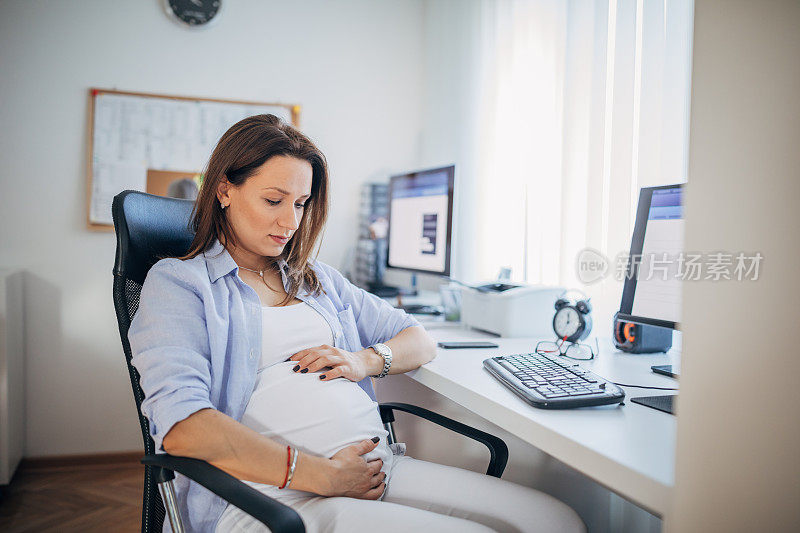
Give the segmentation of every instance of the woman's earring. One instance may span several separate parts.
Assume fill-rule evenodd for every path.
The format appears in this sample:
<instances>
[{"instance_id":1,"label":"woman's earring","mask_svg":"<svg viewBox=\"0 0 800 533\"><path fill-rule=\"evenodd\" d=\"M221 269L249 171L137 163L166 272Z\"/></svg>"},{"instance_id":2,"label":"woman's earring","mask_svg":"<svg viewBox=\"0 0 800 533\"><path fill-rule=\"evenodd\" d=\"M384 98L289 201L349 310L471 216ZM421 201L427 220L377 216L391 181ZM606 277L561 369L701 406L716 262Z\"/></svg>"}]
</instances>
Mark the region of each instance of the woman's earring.
<instances>
[{"instance_id":1,"label":"woman's earring","mask_svg":"<svg viewBox=\"0 0 800 533\"><path fill-rule=\"evenodd\" d=\"M227 207L222 203L224 202L220 201L220 206L221 210L223 210Z\"/></svg>"}]
</instances>

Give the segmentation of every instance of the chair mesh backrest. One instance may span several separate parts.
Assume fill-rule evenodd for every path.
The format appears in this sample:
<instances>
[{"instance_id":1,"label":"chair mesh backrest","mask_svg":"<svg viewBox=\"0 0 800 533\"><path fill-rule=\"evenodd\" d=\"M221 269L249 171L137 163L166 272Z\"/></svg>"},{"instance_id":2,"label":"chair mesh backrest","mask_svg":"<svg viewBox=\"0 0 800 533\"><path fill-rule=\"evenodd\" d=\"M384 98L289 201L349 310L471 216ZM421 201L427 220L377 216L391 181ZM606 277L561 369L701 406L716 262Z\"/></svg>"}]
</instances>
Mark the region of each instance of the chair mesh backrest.
<instances>
[{"instance_id":1,"label":"chair mesh backrest","mask_svg":"<svg viewBox=\"0 0 800 533\"><path fill-rule=\"evenodd\" d=\"M139 305L141 289L149 269L161 258L183 256L191 245L193 234L189 226L194 201L166 198L133 191L124 191L113 199L112 212L117 240L116 256L114 270L113 296L119 329L143 437L145 454L155 454L155 444L150 436L148 419L141 414L141 405L144 395L139 383L139 374L131 364L131 350L128 338L128 330ZM165 510L153 473L154 467L145 466L142 526L143 533L160 532L163 525ZM374 400L375 396L370 380L366 379L362 384Z\"/></svg>"},{"instance_id":2,"label":"chair mesh backrest","mask_svg":"<svg viewBox=\"0 0 800 533\"><path fill-rule=\"evenodd\" d=\"M123 349L130 378L143 437L145 454L155 454L155 444L150 436L148 420L141 413L141 404L144 398L139 382L139 374L131 364L131 350L128 338L130 323L138 308L142 285L150 267L163 257L184 255L190 245L193 236L189 227L189 223L193 201L165 198L132 191L125 191L114 198L112 210L117 240L116 258L114 269L113 297ZM165 515L165 509L153 473L153 467L146 465L145 470L142 519L142 532L161 532Z\"/></svg>"}]
</instances>

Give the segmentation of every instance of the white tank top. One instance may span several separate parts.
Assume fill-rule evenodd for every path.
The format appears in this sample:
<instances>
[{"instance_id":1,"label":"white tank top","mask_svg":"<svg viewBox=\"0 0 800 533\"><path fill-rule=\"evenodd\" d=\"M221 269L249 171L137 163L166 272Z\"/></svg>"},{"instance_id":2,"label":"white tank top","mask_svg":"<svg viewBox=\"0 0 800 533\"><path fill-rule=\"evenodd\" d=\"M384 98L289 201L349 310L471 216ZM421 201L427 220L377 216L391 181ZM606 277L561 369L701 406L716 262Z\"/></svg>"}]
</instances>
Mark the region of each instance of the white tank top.
<instances>
[{"instance_id":1,"label":"white tank top","mask_svg":"<svg viewBox=\"0 0 800 533\"><path fill-rule=\"evenodd\" d=\"M376 436L381 438L380 445L364 456L367 461L377 457L384 461L382 471L389 472L392 455L386 440L387 433L381 422L376 404L357 383L342 377L323 382L319 378L327 369L318 372L302 374L291 370L298 363L287 359L297 352L324 344L333 345L333 335L330 327L322 316L305 303L290 306L262 308L263 333L262 350L256 385L240 423L280 443L295 446L301 451L328 458L345 447ZM273 486L247 482L252 486L284 502L300 497L307 497L309 493L289 489L279 490Z\"/></svg>"}]
</instances>

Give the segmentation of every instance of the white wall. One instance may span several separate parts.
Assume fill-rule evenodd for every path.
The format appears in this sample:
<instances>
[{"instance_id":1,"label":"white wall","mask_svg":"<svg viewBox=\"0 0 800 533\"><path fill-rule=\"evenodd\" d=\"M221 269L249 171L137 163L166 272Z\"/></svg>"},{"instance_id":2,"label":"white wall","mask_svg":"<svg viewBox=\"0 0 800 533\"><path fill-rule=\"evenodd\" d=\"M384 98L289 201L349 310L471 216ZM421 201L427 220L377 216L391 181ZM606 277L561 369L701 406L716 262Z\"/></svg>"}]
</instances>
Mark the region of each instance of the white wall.
<instances>
[{"instance_id":1,"label":"white wall","mask_svg":"<svg viewBox=\"0 0 800 533\"><path fill-rule=\"evenodd\" d=\"M189 32L167 19L158 0L85 0L68 2L12 0L0 3L0 152L0 265L26 268L27 416L26 457L139 449L141 439L112 304L111 288L115 241L112 233L94 233L86 230L86 186L87 88L92 87L183 95L301 103L303 129L328 156L332 182L332 212L319 258L339 267L348 248L355 243L359 184L369 179L384 178L392 171L418 167L423 75L423 6L422 2L229 0L215 28Z\"/></svg>"},{"instance_id":2,"label":"white wall","mask_svg":"<svg viewBox=\"0 0 800 533\"><path fill-rule=\"evenodd\" d=\"M800 368L797 333L800 316L798 309L800 250L798 246L800 182L800 3L794 1L770 2L696 0L688 182L686 194L686 250L762 252L764 258L759 281L697 282L684 284L683 357L678 414L674 511L666 517L667 531L800 531L800 397L797 384Z\"/></svg>"}]
</instances>

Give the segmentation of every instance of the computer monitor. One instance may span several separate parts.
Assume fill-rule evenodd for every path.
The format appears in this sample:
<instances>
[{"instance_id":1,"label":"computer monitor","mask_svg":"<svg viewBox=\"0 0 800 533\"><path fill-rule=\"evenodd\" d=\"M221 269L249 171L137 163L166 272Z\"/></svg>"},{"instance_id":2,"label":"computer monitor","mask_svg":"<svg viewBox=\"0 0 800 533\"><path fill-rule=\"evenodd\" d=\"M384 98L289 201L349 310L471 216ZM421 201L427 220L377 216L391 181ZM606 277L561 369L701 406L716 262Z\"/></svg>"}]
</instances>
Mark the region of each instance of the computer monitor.
<instances>
[{"instance_id":1,"label":"computer monitor","mask_svg":"<svg viewBox=\"0 0 800 533\"><path fill-rule=\"evenodd\" d=\"M682 184L641 188L620 309L618 318L625 321L677 329L681 318L681 269L686 267L681 261L684 241L683 192Z\"/></svg>"},{"instance_id":2,"label":"computer monitor","mask_svg":"<svg viewBox=\"0 0 800 533\"><path fill-rule=\"evenodd\" d=\"M389 188L389 217L387 266L391 268L450 277L453 199L454 185L454 166L445 167L391 176Z\"/></svg>"}]
</instances>

